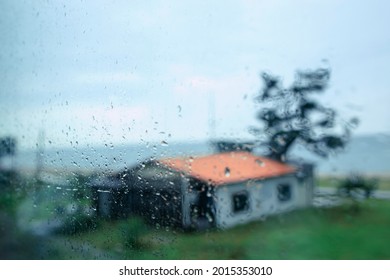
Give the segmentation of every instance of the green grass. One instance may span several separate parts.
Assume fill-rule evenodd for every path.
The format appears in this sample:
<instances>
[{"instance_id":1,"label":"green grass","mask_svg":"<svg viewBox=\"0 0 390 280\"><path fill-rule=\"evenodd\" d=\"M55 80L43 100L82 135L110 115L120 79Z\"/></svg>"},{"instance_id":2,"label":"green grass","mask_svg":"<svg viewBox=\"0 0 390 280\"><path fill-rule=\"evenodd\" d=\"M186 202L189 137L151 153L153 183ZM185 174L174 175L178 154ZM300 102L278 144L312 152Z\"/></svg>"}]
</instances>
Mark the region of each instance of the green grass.
<instances>
[{"instance_id":1,"label":"green grass","mask_svg":"<svg viewBox=\"0 0 390 280\"><path fill-rule=\"evenodd\" d=\"M390 259L390 246L389 242L390 230L390 203L382 201L367 201L357 209L350 206L346 206L330 209L307 209L268 218L265 222L257 222L227 230L214 230L206 232L192 233L174 232L170 230L158 229L150 229L140 236L138 242L145 245L134 248L125 245L126 236L123 230L123 224L130 221L104 222L98 230L71 237L73 241L82 244L86 244L102 252L106 252L106 258L123 259Z\"/></svg>"}]
</instances>

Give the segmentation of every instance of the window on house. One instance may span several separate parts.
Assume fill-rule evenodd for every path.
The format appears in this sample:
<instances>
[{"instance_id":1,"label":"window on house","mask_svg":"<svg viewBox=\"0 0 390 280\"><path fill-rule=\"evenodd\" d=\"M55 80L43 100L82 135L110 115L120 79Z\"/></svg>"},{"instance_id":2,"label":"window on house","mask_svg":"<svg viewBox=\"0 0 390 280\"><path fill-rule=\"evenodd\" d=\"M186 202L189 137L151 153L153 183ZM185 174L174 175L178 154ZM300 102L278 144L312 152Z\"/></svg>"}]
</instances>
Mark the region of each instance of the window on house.
<instances>
[{"instance_id":1,"label":"window on house","mask_svg":"<svg viewBox=\"0 0 390 280\"><path fill-rule=\"evenodd\" d=\"M278 200L283 202L291 200L292 194L291 186L288 184L279 184L277 188L278 194Z\"/></svg>"},{"instance_id":2,"label":"window on house","mask_svg":"<svg viewBox=\"0 0 390 280\"><path fill-rule=\"evenodd\" d=\"M232 198L233 204L233 212L236 213L246 211L249 209L249 200L248 193L246 192L241 192L233 195L233 200Z\"/></svg>"}]
</instances>

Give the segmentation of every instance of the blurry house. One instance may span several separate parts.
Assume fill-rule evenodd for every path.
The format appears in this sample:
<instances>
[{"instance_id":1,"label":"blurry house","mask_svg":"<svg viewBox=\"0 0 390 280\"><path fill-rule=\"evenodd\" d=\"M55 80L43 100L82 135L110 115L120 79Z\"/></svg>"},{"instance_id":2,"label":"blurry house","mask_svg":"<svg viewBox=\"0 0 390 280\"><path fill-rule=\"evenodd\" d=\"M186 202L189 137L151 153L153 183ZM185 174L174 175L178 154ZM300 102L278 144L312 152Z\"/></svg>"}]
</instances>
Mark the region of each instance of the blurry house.
<instances>
[{"instance_id":1,"label":"blurry house","mask_svg":"<svg viewBox=\"0 0 390 280\"><path fill-rule=\"evenodd\" d=\"M136 214L155 224L189 228L201 229L211 227L226 228L264 218L265 216L311 205L313 194L313 174L311 165L290 165L278 162L243 151L233 151L198 157L171 158L149 161L138 165L132 169L119 173L113 178L93 183L97 195L96 206L100 215L114 217Z\"/></svg>"},{"instance_id":2,"label":"blurry house","mask_svg":"<svg viewBox=\"0 0 390 280\"><path fill-rule=\"evenodd\" d=\"M89 183L93 190L93 195L94 207L96 210L98 216L109 218L116 218L127 217L130 212L129 205L129 190L125 182L119 178L119 174L109 176L103 176L92 179Z\"/></svg>"}]
</instances>

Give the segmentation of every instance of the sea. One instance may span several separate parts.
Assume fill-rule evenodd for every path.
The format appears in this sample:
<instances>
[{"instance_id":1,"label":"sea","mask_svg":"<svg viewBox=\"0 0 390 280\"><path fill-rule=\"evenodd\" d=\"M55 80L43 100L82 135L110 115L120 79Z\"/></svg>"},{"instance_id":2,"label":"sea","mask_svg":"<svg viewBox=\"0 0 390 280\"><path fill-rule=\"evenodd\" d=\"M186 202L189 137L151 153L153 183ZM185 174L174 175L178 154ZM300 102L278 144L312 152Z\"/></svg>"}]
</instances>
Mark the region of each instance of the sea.
<instances>
[{"instance_id":1,"label":"sea","mask_svg":"<svg viewBox=\"0 0 390 280\"><path fill-rule=\"evenodd\" d=\"M133 144L114 146L82 147L66 148L52 148L39 151L32 150L19 151L8 164L21 171L32 172L38 168L51 172L62 172L66 171L81 172L119 171L136 165L151 158L157 159L170 157L197 156L211 154L216 152L214 145L207 141L201 142L192 142L170 143L165 142L157 143ZM351 173L357 173L381 175L390 175L390 134L375 134L377 135L358 136L354 137L345 149L326 158L322 158L315 156L301 146L295 146L289 157L295 159L315 163L317 173L321 175L343 175Z\"/></svg>"}]
</instances>

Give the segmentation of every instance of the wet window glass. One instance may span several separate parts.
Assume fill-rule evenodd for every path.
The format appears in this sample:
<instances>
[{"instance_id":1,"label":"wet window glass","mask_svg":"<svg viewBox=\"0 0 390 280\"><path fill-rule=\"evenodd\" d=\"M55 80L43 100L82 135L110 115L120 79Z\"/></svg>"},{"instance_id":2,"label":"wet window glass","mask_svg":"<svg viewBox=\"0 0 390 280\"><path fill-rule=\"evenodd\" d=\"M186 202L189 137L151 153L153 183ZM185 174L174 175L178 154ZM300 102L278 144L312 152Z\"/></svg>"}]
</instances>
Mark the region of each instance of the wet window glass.
<instances>
[{"instance_id":1,"label":"wet window glass","mask_svg":"<svg viewBox=\"0 0 390 280\"><path fill-rule=\"evenodd\" d=\"M361 1L306 1L152 1L19 1L3 0L0 6L0 259L347 259L390 259L387 241L390 234L390 94L390 31L390 2L383 0Z\"/></svg>"}]
</instances>

